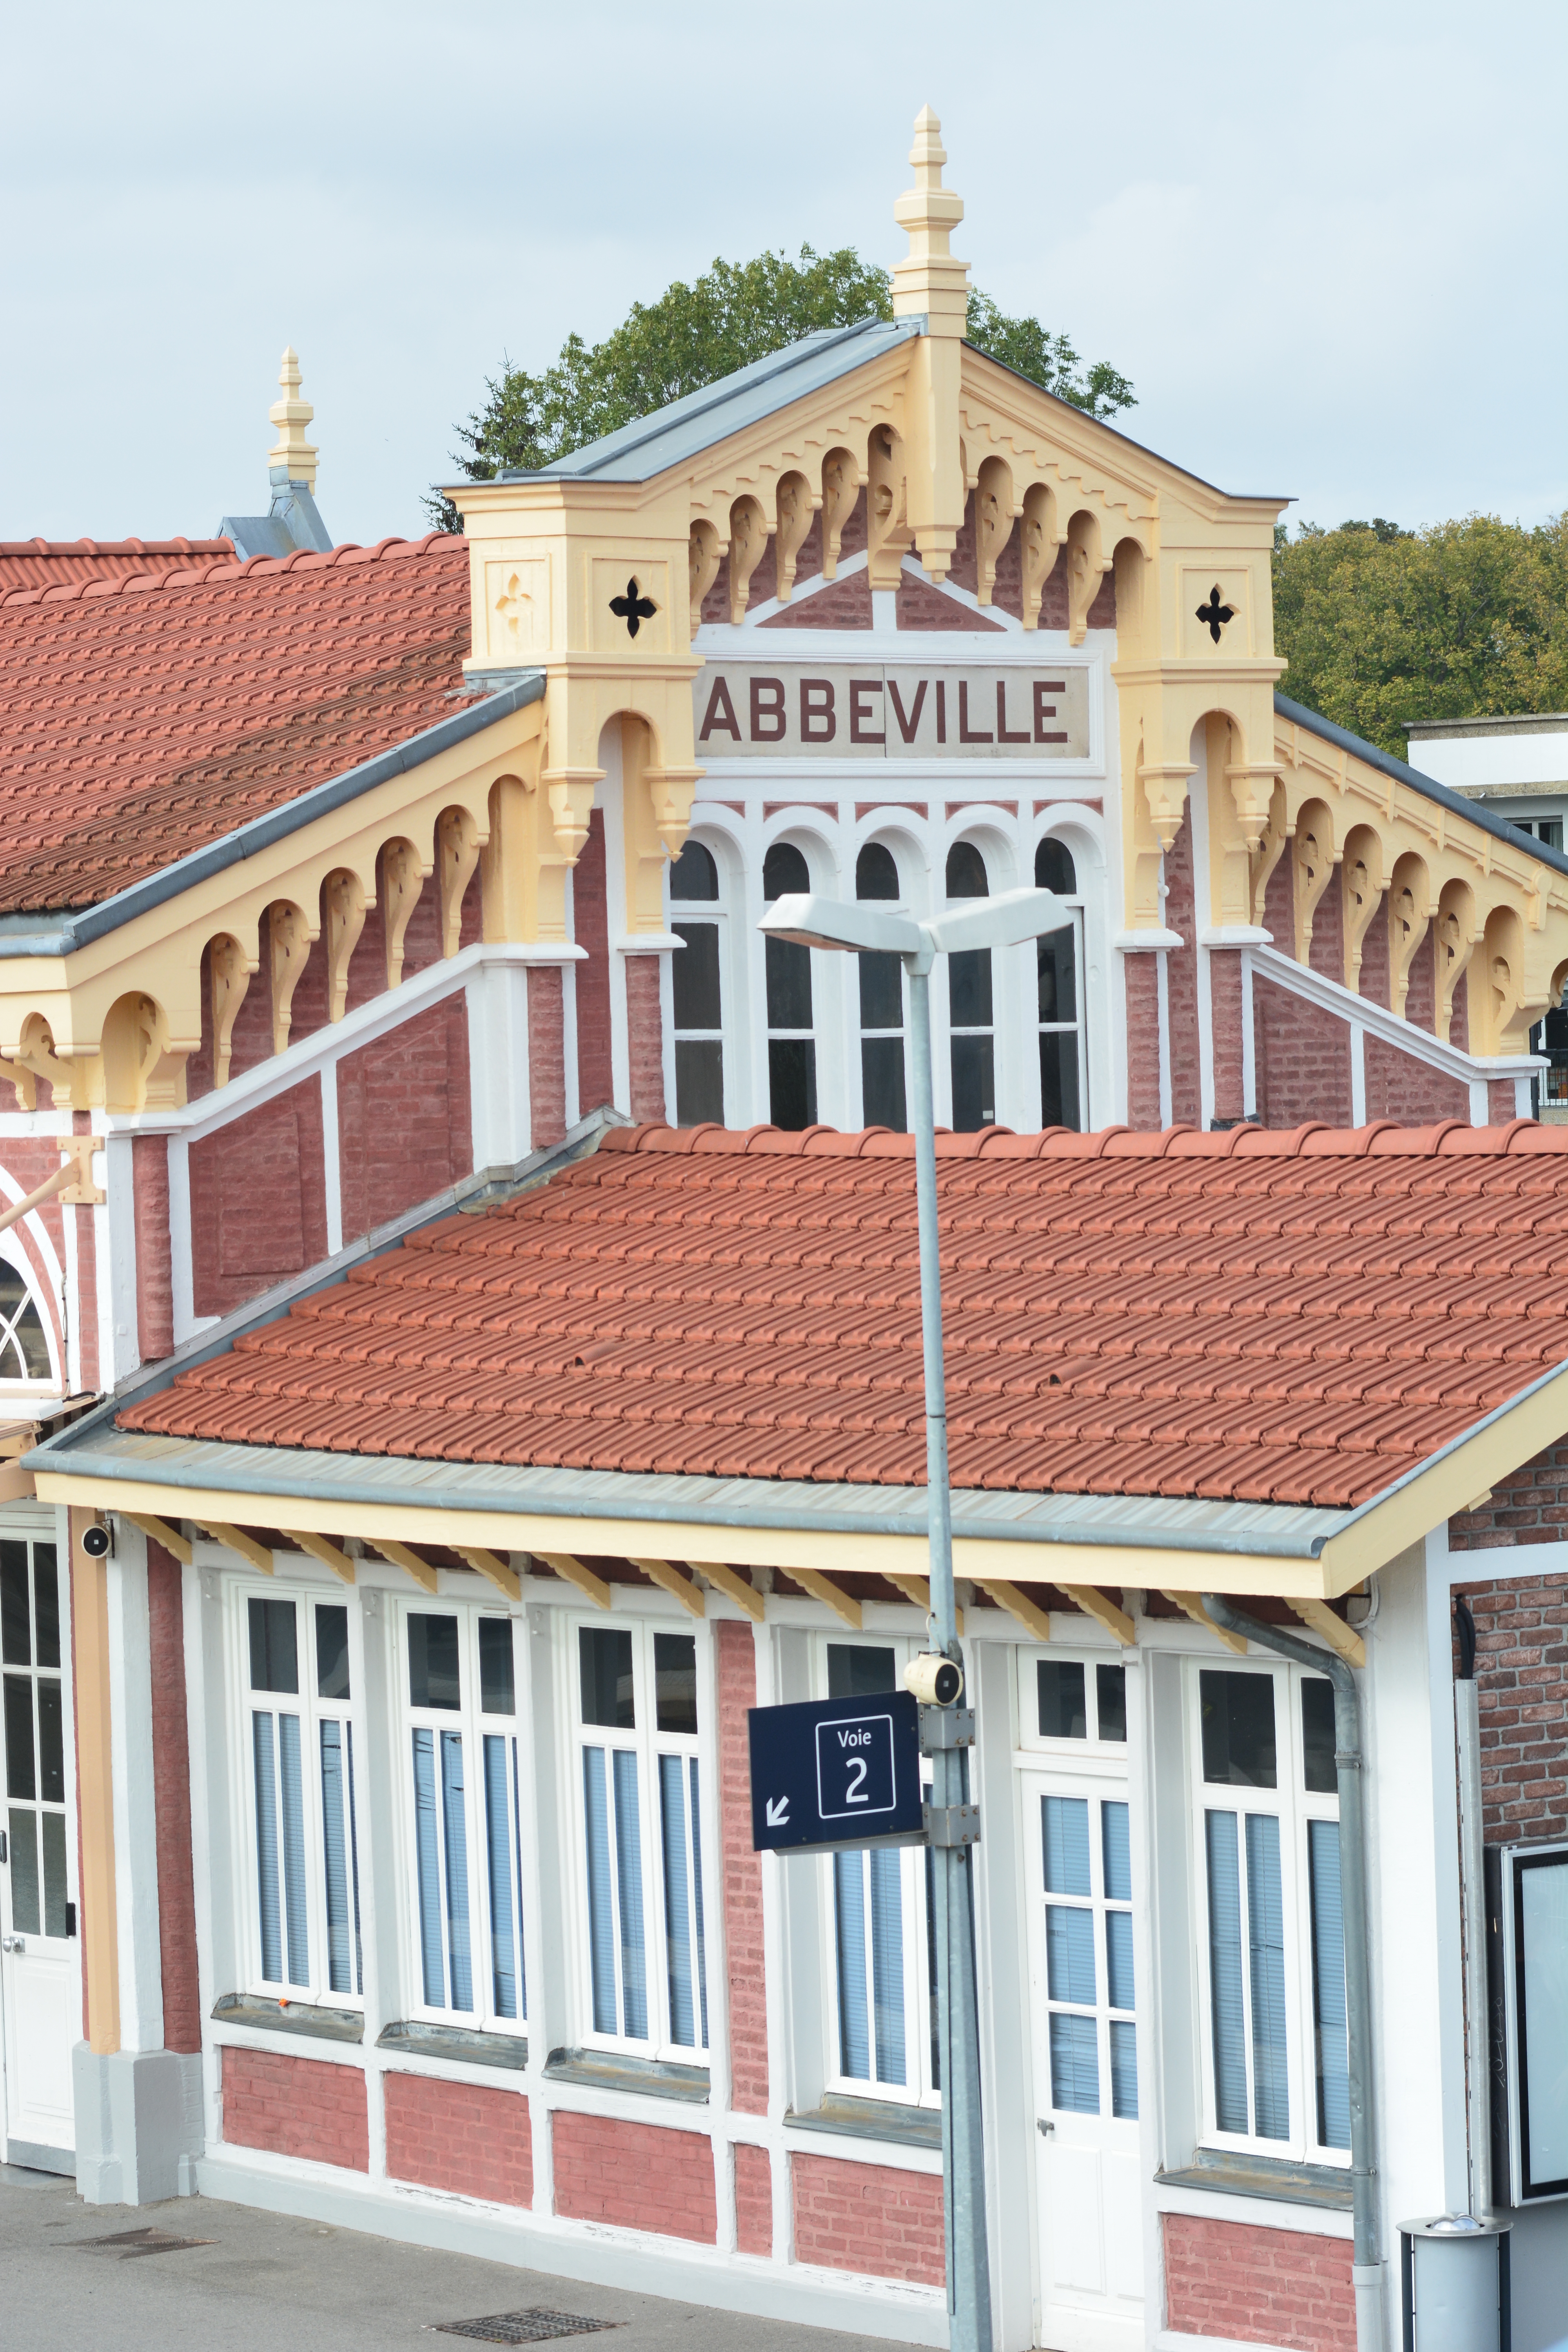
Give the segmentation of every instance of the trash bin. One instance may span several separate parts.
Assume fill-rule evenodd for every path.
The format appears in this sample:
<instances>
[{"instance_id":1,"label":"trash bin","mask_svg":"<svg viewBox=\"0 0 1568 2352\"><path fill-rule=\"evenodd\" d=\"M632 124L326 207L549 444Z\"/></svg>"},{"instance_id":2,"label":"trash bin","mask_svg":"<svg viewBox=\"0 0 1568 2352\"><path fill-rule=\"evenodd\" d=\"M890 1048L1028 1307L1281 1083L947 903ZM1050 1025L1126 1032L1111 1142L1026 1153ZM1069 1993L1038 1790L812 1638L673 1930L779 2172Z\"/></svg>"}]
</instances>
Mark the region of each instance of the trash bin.
<instances>
[{"instance_id":1,"label":"trash bin","mask_svg":"<svg viewBox=\"0 0 1568 2352\"><path fill-rule=\"evenodd\" d=\"M1510 2352L1509 2236L1512 2222L1496 2218L1481 2221L1468 2214L1447 2214L1401 2224L1404 2352Z\"/></svg>"}]
</instances>

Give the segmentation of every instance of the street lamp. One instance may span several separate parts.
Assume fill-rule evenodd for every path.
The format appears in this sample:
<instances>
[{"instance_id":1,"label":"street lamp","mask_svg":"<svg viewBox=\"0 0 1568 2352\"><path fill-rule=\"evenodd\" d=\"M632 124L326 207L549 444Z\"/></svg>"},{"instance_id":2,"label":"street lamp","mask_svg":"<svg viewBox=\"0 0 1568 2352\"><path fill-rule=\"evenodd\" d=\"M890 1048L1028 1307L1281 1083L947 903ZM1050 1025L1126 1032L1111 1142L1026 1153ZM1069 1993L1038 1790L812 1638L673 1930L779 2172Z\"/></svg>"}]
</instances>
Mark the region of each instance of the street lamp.
<instances>
[{"instance_id":1,"label":"street lamp","mask_svg":"<svg viewBox=\"0 0 1568 2352\"><path fill-rule=\"evenodd\" d=\"M920 1268L927 1445L931 1628L936 1648L957 1660L942 1318L929 976L937 952L979 951L1019 944L1060 926L1064 910L1053 892L1026 888L965 904L924 921L870 904L807 894L782 897L770 907L760 926L766 935L813 948L898 954L909 977ZM932 1842L948 2298L951 2352L991 2352L993 2341L985 2210L973 1893L969 1845ZM934 1746L932 1812L949 1824L967 1801L965 1748L952 1743Z\"/></svg>"}]
</instances>

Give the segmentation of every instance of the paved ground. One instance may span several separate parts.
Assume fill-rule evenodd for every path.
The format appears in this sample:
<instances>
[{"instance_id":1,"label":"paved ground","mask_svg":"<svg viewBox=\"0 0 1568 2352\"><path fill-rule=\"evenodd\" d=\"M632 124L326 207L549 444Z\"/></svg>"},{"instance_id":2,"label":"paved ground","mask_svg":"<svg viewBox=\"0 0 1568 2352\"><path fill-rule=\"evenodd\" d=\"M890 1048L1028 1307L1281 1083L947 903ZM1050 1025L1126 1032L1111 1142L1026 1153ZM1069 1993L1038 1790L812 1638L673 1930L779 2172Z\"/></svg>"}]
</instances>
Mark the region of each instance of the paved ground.
<instances>
[{"instance_id":1,"label":"paved ground","mask_svg":"<svg viewBox=\"0 0 1568 2352\"><path fill-rule=\"evenodd\" d=\"M0 2339L6 2352L58 2352L61 2346L88 2345L101 2352L372 2352L462 2346L464 2337L428 2334L436 2325L537 2306L618 2323L613 2334L563 2338L565 2347L605 2345L605 2352L890 2352L885 2341L713 2312L671 2300L596 2286L213 2200L183 2200L135 2210L85 2206L68 2180L0 2165ZM184 2250L134 2255L101 2242L128 2230L147 2228L211 2242Z\"/></svg>"}]
</instances>

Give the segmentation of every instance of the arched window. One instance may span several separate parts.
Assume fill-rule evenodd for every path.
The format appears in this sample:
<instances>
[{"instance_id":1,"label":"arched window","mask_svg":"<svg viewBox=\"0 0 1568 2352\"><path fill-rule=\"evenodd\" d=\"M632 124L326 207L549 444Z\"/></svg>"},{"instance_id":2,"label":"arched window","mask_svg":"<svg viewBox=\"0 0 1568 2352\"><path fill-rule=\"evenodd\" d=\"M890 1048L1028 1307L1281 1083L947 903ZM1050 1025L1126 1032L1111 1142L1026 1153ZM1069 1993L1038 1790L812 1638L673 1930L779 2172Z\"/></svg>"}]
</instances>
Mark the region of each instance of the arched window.
<instances>
[{"instance_id":1,"label":"arched window","mask_svg":"<svg viewBox=\"0 0 1568 2352\"><path fill-rule=\"evenodd\" d=\"M672 986L677 1126L687 1127L724 1120L721 971L719 870L711 852L699 841L689 840L668 872L671 905L710 908L710 919L676 919L670 928L686 944L672 959Z\"/></svg>"},{"instance_id":2,"label":"arched window","mask_svg":"<svg viewBox=\"0 0 1568 2352\"><path fill-rule=\"evenodd\" d=\"M816 1082L810 950L801 945L768 937L764 944L771 1122L777 1128L797 1132L816 1123ZM764 901L810 890L810 875L804 854L791 843L779 842L769 850L763 863Z\"/></svg>"},{"instance_id":3,"label":"arched window","mask_svg":"<svg viewBox=\"0 0 1568 2352\"><path fill-rule=\"evenodd\" d=\"M0 1262L0 1381L25 1381L31 1385L51 1381L52 1372L48 1344L39 1310L20 1272L11 1264Z\"/></svg>"},{"instance_id":4,"label":"arched window","mask_svg":"<svg viewBox=\"0 0 1568 2352\"><path fill-rule=\"evenodd\" d=\"M1083 1079L1083 1041L1079 977L1082 914L1075 910L1066 925L1039 938L1037 950L1038 1032L1043 1127L1062 1126L1078 1131L1082 1127ZM1047 837L1039 843L1036 856L1036 885L1065 898L1077 896L1076 874L1071 855L1063 843Z\"/></svg>"},{"instance_id":5,"label":"arched window","mask_svg":"<svg viewBox=\"0 0 1568 2352\"><path fill-rule=\"evenodd\" d=\"M991 950L979 949L948 956L950 1011L952 1127L956 1132L972 1132L995 1123L994 1042ZM987 897L990 889L983 856L973 843L959 842L949 853L946 868L946 895L949 900Z\"/></svg>"},{"instance_id":6,"label":"arched window","mask_svg":"<svg viewBox=\"0 0 1568 2352\"><path fill-rule=\"evenodd\" d=\"M863 1120L866 1127L881 1126L900 1133L907 1129L901 961L896 954L863 951L858 956ZM860 850L856 867L856 896L858 900L898 901L901 894L897 866L891 852L882 843L871 842Z\"/></svg>"}]
</instances>

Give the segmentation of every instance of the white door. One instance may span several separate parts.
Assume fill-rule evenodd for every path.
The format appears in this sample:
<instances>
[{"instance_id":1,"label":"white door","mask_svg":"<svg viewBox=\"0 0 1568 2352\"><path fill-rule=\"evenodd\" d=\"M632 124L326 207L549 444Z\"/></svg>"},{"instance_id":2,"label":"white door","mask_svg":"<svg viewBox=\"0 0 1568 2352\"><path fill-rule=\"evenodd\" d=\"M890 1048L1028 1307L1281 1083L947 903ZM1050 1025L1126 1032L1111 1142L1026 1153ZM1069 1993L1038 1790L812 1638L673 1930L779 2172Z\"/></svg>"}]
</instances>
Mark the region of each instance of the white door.
<instances>
[{"instance_id":1,"label":"white door","mask_svg":"<svg viewBox=\"0 0 1568 2352\"><path fill-rule=\"evenodd\" d=\"M0 1533L0 1671L3 1675L5 1811L0 1828L5 1859L0 1872L0 2011L3 2014L5 2077L4 2140L8 2161L71 2170L74 2132L71 2057L79 2021L79 1947L76 1938L74 1809L67 1803L70 1775L69 1697L61 1660L68 1650L65 1591L54 1542Z\"/></svg>"},{"instance_id":2,"label":"white door","mask_svg":"<svg viewBox=\"0 0 1568 2352\"><path fill-rule=\"evenodd\" d=\"M1081 1777L1056 1771L1023 1775L1026 1883L1028 1889L1033 2067L1036 2107L1041 2344L1056 2352L1131 2352L1143 2347L1142 2216L1129 1805L1126 1780L1100 1774Z\"/></svg>"}]
</instances>

